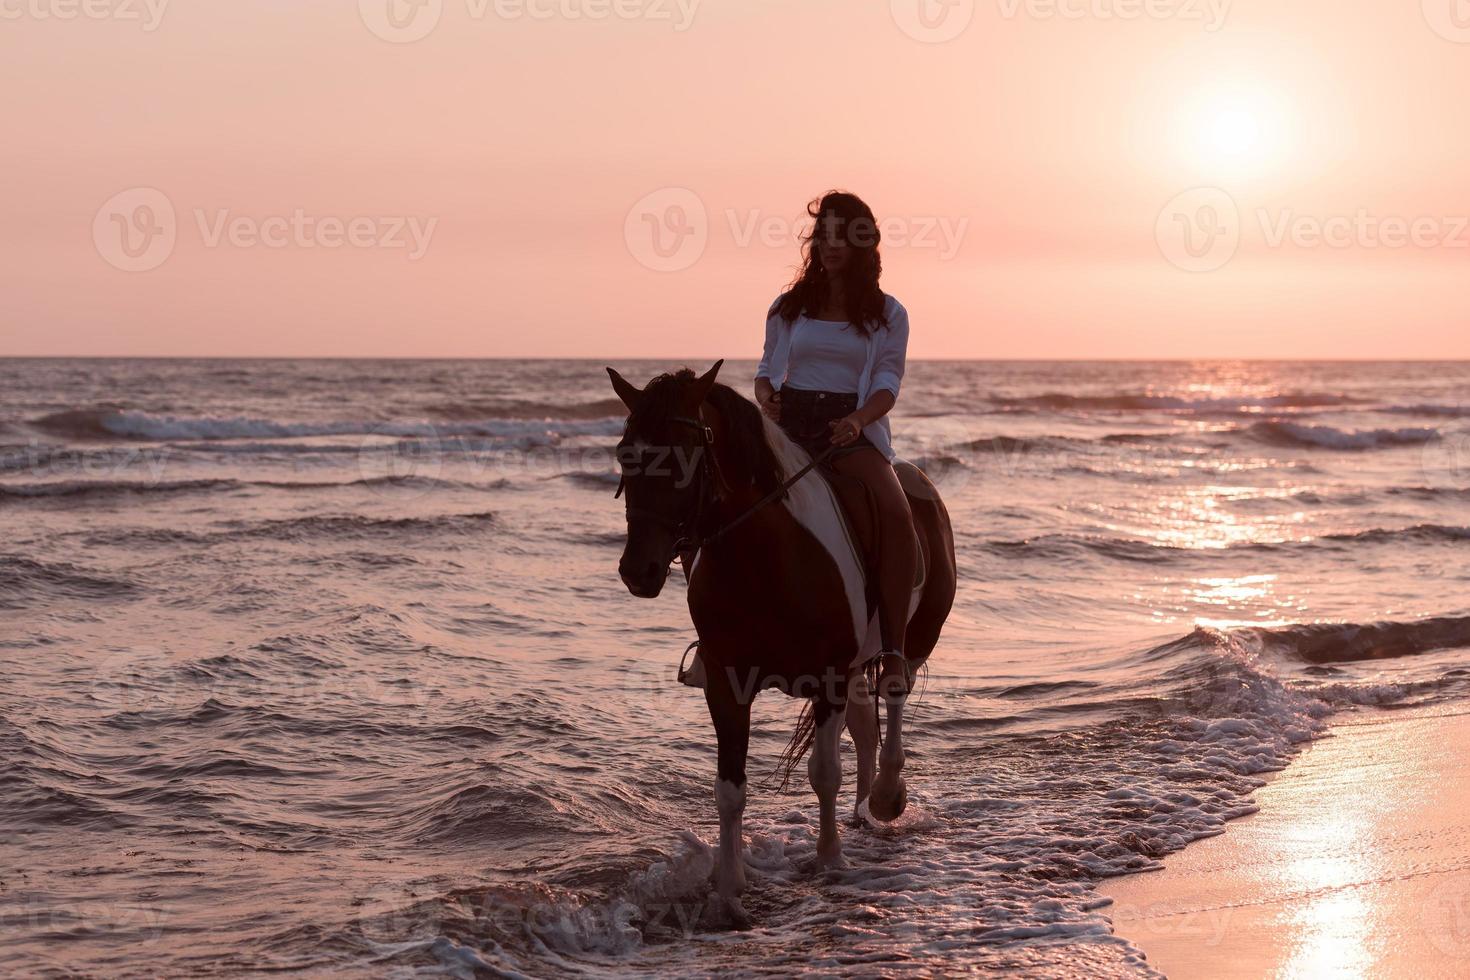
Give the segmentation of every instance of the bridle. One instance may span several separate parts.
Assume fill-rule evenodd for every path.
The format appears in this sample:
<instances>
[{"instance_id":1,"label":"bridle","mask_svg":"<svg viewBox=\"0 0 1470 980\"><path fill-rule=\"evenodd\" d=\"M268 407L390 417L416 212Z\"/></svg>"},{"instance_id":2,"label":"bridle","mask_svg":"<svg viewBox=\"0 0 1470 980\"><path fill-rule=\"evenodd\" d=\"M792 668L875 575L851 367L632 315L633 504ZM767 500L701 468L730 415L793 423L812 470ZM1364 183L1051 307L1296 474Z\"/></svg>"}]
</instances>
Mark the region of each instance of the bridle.
<instances>
[{"instance_id":1,"label":"bridle","mask_svg":"<svg viewBox=\"0 0 1470 980\"><path fill-rule=\"evenodd\" d=\"M695 503L691 514L676 518L647 508L627 507L628 518L638 517L673 528L675 543L666 565L671 565L686 555L691 556L720 539L770 503L784 496L787 491L832 454L838 447L834 445L827 447L800 470L735 517L707 533L702 533L706 518L714 500L714 489L718 474L713 458L714 432L701 418L674 416L668 420L672 423L693 428L700 437L696 449ZM623 494L626 482L626 474L620 478L615 499Z\"/></svg>"},{"instance_id":2,"label":"bridle","mask_svg":"<svg viewBox=\"0 0 1470 980\"><path fill-rule=\"evenodd\" d=\"M665 564L673 564L683 555L696 553L703 544L719 534L704 538L699 532L713 503L715 476L712 460L713 430L700 419L674 415L669 422L693 428L699 436L695 451L695 502L692 509L684 508L688 512L679 517L674 517L659 511L627 505L626 512L629 519L637 517L671 528L675 537L672 553ZM614 499L623 495L627 480L625 473L620 478Z\"/></svg>"}]
</instances>

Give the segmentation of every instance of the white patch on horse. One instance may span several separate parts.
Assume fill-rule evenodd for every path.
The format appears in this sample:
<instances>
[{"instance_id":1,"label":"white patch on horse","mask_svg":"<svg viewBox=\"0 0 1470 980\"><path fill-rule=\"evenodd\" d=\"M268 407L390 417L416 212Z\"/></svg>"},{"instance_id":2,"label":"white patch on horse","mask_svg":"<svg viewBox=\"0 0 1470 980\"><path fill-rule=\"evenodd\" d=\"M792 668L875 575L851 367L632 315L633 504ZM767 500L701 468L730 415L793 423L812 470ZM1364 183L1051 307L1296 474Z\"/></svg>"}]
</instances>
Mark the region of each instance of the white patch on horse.
<instances>
[{"instance_id":1,"label":"white patch on horse","mask_svg":"<svg viewBox=\"0 0 1470 980\"><path fill-rule=\"evenodd\" d=\"M859 654L864 647L869 625L865 594L865 579L860 555L848 531L840 504L828 483L813 472L792 486L784 503L793 516L821 543L835 562L844 584ZM767 417L762 416L763 430L767 442L777 457L783 481L798 472L811 461L809 455L786 436L784 432Z\"/></svg>"}]
</instances>

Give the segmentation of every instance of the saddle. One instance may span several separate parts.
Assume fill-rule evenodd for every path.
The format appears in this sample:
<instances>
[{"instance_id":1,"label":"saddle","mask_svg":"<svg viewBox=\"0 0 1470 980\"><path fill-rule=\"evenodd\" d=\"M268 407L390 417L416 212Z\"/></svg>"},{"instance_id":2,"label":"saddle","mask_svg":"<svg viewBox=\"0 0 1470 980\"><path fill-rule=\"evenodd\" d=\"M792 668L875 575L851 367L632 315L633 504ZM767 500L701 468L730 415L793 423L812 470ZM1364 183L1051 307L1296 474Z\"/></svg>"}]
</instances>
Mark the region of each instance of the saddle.
<instances>
[{"instance_id":1,"label":"saddle","mask_svg":"<svg viewBox=\"0 0 1470 980\"><path fill-rule=\"evenodd\" d=\"M850 537L860 557L866 584L866 597L870 614L876 609L878 570L881 564L881 549L876 500L871 490L858 478L840 473L824 462L816 470L831 488L842 512ZM921 491L923 480L914 464L898 459L894 465L905 493L912 499ZM926 575L926 565L923 540L916 534L917 546L916 578L913 587L915 593L921 592Z\"/></svg>"},{"instance_id":2,"label":"saddle","mask_svg":"<svg viewBox=\"0 0 1470 980\"><path fill-rule=\"evenodd\" d=\"M867 635L861 643L855 663L866 662L879 652L880 642L877 613L878 575L882 556L876 500L871 490L860 479L840 473L823 462L807 479L822 478L833 493L850 543L857 555L864 574L865 598L869 620ZM920 470L912 463L898 459L894 464L900 483L911 502L925 494L925 480ZM691 652L697 650L697 641L686 650L677 675L680 684L701 689L705 687L704 665L697 652L687 669L685 665ZM910 617L919 602L927 577L927 554L922 536L916 534L917 562L909 609ZM684 556L683 567L687 581L691 569L693 555Z\"/></svg>"}]
</instances>

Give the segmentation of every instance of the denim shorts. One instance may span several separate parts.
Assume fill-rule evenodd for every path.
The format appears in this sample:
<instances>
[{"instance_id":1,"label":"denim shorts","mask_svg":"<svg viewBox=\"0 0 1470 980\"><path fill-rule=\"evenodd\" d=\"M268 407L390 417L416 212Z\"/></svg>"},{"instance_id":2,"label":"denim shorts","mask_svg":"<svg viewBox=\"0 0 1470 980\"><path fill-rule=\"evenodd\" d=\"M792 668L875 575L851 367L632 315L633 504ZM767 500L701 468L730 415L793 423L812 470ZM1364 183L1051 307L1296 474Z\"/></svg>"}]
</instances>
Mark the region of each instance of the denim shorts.
<instances>
[{"instance_id":1,"label":"denim shorts","mask_svg":"<svg viewBox=\"0 0 1470 980\"><path fill-rule=\"evenodd\" d=\"M831 445L832 430L828 423L851 414L859 408L857 394L797 389L786 385L780 391L780 425L789 437L814 457ZM865 434L860 433L857 440L834 451L833 456L842 455L865 448L876 448Z\"/></svg>"}]
</instances>

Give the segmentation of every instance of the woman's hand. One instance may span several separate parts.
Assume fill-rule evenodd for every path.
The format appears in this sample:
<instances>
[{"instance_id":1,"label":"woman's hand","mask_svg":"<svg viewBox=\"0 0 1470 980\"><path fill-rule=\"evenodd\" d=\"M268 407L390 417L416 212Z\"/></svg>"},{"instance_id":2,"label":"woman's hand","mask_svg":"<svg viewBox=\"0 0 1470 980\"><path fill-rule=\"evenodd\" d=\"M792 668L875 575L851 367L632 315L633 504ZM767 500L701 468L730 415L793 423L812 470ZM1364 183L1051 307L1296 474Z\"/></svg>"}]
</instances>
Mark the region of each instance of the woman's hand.
<instances>
[{"instance_id":1,"label":"woman's hand","mask_svg":"<svg viewBox=\"0 0 1470 980\"><path fill-rule=\"evenodd\" d=\"M829 423L832 430L831 440L832 444L840 447L848 445L856 441L862 435L863 421L858 413L853 413L842 418Z\"/></svg>"},{"instance_id":2,"label":"woman's hand","mask_svg":"<svg viewBox=\"0 0 1470 980\"><path fill-rule=\"evenodd\" d=\"M763 400L762 399L760 406L763 413L774 422L780 422L781 406L781 397L779 391L775 391Z\"/></svg>"}]
</instances>

